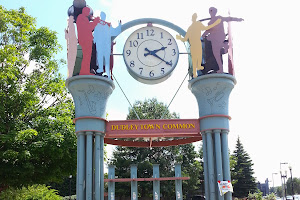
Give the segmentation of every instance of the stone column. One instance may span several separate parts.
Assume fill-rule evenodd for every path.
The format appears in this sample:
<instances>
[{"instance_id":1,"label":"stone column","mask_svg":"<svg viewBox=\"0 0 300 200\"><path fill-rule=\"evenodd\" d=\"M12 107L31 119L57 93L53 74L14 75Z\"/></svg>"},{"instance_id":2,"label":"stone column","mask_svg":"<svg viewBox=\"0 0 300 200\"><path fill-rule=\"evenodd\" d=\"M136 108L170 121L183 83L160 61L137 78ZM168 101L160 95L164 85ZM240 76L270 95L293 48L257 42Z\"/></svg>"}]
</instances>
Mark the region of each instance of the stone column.
<instances>
[{"instance_id":1,"label":"stone column","mask_svg":"<svg viewBox=\"0 0 300 200\"><path fill-rule=\"evenodd\" d=\"M137 181L131 181L131 200L138 200L138 190ZM132 164L131 166L130 164L131 174L131 179L137 179L137 166L136 164Z\"/></svg>"},{"instance_id":2,"label":"stone column","mask_svg":"<svg viewBox=\"0 0 300 200\"><path fill-rule=\"evenodd\" d=\"M183 199L182 186L182 180L175 180L175 188L176 196L176 200L181 200ZM181 164L177 163L176 165L175 163L175 177L182 177L181 174Z\"/></svg>"},{"instance_id":3,"label":"stone column","mask_svg":"<svg viewBox=\"0 0 300 200\"><path fill-rule=\"evenodd\" d=\"M103 166L104 162L103 157L103 139L105 135L106 120L105 120L107 100L112 93L115 87L112 81L104 77L89 75L82 75L80 76L75 76L67 79L66 84L73 98L75 105L75 129L77 136L77 179L76 188L77 198L81 200L97 199L101 200L104 199L104 185Z\"/></svg>"},{"instance_id":4,"label":"stone column","mask_svg":"<svg viewBox=\"0 0 300 200\"><path fill-rule=\"evenodd\" d=\"M115 200L115 182L108 182L108 200ZM111 179L115 179L115 167L114 165L110 165L108 169L108 178Z\"/></svg>"},{"instance_id":5,"label":"stone column","mask_svg":"<svg viewBox=\"0 0 300 200\"><path fill-rule=\"evenodd\" d=\"M205 179L205 194L210 200L219 199L223 199L218 191L217 182L219 179L230 180L230 176L228 144L229 121L230 117L228 113L229 96L236 83L235 79L232 75L226 74L211 74L207 75L203 75L189 81L189 88L196 98L198 103L200 126L200 130L202 134L203 140L204 171ZM224 196L224 200L231 200L231 194L229 193Z\"/></svg>"},{"instance_id":6,"label":"stone column","mask_svg":"<svg viewBox=\"0 0 300 200\"><path fill-rule=\"evenodd\" d=\"M153 183L153 200L160 200L160 181L158 180L154 180ZM159 164L153 164L153 178L160 178L159 168Z\"/></svg>"}]
</instances>

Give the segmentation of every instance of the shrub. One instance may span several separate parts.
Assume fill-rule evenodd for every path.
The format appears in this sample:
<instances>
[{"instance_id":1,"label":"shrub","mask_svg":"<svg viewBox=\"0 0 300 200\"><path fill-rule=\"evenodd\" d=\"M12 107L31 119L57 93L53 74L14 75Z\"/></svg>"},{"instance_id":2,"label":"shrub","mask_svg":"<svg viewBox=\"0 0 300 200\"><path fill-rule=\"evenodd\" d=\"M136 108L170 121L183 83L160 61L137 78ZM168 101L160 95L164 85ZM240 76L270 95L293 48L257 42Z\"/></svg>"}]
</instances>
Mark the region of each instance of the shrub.
<instances>
[{"instance_id":1,"label":"shrub","mask_svg":"<svg viewBox=\"0 0 300 200\"><path fill-rule=\"evenodd\" d=\"M19 189L13 188L11 187L0 193L0 200L60 200L63 198L58 195L56 190L50 189L51 188L44 185L31 185L33 186L23 187Z\"/></svg>"},{"instance_id":2,"label":"shrub","mask_svg":"<svg viewBox=\"0 0 300 200\"><path fill-rule=\"evenodd\" d=\"M248 198L250 200L262 200L262 192L258 191L259 192L253 193L254 194L249 193Z\"/></svg>"}]
</instances>

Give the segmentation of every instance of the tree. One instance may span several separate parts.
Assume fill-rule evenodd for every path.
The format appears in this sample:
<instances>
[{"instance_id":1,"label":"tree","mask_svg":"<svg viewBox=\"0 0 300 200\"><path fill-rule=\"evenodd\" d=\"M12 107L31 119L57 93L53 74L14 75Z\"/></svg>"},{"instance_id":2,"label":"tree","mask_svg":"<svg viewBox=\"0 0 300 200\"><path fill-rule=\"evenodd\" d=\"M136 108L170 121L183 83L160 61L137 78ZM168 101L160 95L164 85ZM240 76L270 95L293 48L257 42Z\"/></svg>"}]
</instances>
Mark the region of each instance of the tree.
<instances>
[{"instance_id":1,"label":"tree","mask_svg":"<svg viewBox=\"0 0 300 200\"><path fill-rule=\"evenodd\" d=\"M287 189L287 193L288 195L300 194L300 178L293 178L293 194L292 193L292 185L291 178L288 178L287 183L286 181Z\"/></svg>"},{"instance_id":2,"label":"tree","mask_svg":"<svg viewBox=\"0 0 300 200\"><path fill-rule=\"evenodd\" d=\"M200 157L194 149L194 147L191 143L186 145L166 147L145 148L123 147L118 146L113 153L113 157L110 163L116 166L116 175L120 178L130 178L130 164L138 164L138 178L149 178L152 176L153 170L152 164L159 164L160 172L160 177L174 177L174 166L177 162L182 163L182 176L188 176L192 179L188 181L183 181L183 189L185 196L194 194L199 187L200 183L199 177L202 171L201 163L196 159ZM171 119L178 118L177 113L170 113L166 106L155 99L150 99L148 100L135 102L133 107L134 109L130 109L127 119L137 119L135 112L138 114L141 119L159 119L165 112L165 118ZM165 199L175 199L175 186L174 182L166 181L160 181L161 191ZM139 193L140 197L148 197L152 195L152 182L139 182ZM130 183L118 183L116 186L116 196L130 196Z\"/></svg>"},{"instance_id":3,"label":"tree","mask_svg":"<svg viewBox=\"0 0 300 200\"><path fill-rule=\"evenodd\" d=\"M235 148L236 148L231 156L232 161L231 163L232 167L231 170L232 182L234 190L233 196L241 198L242 197L247 197L249 193L253 193L257 191L256 182L255 184L255 179L253 176L254 172L252 168L253 165L251 160L248 154L244 149L239 137L238 136L237 142Z\"/></svg>"},{"instance_id":4,"label":"tree","mask_svg":"<svg viewBox=\"0 0 300 200\"><path fill-rule=\"evenodd\" d=\"M24 8L17 10L7 10L0 5L0 121L0 187L9 186L18 186L34 184L41 184L53 181L58 181L67 176L76 172L76 137L72 120L74 117L74 106L65 87L65 81L58 72L59 66L62 62L54 59L55 54L60 48L57 41L56 33L45 27L36 28L35 19L27 14Z\"/></svg>"}]
</instances>

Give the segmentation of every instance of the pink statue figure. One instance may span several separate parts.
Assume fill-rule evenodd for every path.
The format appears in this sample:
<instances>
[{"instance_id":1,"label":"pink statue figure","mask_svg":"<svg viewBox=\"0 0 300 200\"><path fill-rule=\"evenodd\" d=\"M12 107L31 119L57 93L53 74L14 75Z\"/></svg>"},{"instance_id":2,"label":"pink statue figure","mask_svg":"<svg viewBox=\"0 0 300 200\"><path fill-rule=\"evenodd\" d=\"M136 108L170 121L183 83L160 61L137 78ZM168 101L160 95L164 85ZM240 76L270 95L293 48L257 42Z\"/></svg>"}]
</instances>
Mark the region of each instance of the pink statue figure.
<instances>
[{"instance_id":1,"label":"pink statue figure","mask_svg":"<svg viewBox=\"0 0 300 200\"><path fill-rule=\"evenodd\" d=\"M67 41L67 55L68 73L68 78L72 77L76 59L77 53L77 39L75 29L74 20L74 16L70 16L68 20L68 26L66 30L65 28L65 38Z\"/></svg>"},{"instance_id":2,"label":"pink statue figure","mask_svg":"<svg viewBox=\"0 0 300 200\"><path fill-rule=\"evenodd\" d=\"M110 25L112 24L106 22L106 14L102 11L100 15L101 19L100 21L95 28L94 33L94 43L96 44L97 56L97 66L98 64L97 74L102 75L104 71L102 66L105 66L105 71L109 79L111 79L110 66L110 62L112 51L112 44L111 37L116 36L121 33L121 23L120 21L118 27L114 28Z\"/></svg>"},{"instance_id":3,"label":"pink statue figure","mask_svg":"<svg viewBox=\"0 0 300 200\"><path fill-rule=\"evenodd\" d=\"M93 22L90 22L88 18L90 14L90 10L87 6L82 9L82 14L78 15L76 23L77 25L78 41L81 46L82 50L83 58L82 57L81 69L79 75L94 75L94 74L90 72L90 65L92 49L93 39L93 33L92 33L95 27L100 20L100 18L99 17L95 18Z\"/></svg>"},{"instance_id":4,"label":"pink statue figure","mask_svg":"<svg viewBox=\"0 0 300 200\"><path fill-rule=\"evenodd\" d=\"M216 20L221 20L221 23L220 23L216 26L204 32L202 36L204 38L206 37L207 40L211 42L213 54L215 58L218 65L219 69L216 73L223 73L223 65L221 56L229 51L228 50L228 42L224 42L225 40L226 35L225 35L223 22L237 21L239 22L244 20L241 18L228 17L216 16L217 12L217 8L212 7L208 9L211 16L211 18L207 25L209 25L213 24Z\"/></svg>"},{"instance_id":5,"label":"pink statue figure","mask_svg":"<svg viewBox=\"0 0 300 200\"><path fill-rule=\"evenodd\" d=\"M205 68L201 65L202 61L202 44L200 39L202 31L207 30L215 26L221 22L221 20L217 20L212 24L208 26L204 26L200 21L196 21L197 19L197 15L195 12L192 16L192 23L188 29L183 39L180 35L175 36L177 37L176 38L184 42L188 40L189 40L192 60L193 70L193 76L195 79L198 75L197 74L197 70L202 70Z\"/></svg>"}]
</instances>

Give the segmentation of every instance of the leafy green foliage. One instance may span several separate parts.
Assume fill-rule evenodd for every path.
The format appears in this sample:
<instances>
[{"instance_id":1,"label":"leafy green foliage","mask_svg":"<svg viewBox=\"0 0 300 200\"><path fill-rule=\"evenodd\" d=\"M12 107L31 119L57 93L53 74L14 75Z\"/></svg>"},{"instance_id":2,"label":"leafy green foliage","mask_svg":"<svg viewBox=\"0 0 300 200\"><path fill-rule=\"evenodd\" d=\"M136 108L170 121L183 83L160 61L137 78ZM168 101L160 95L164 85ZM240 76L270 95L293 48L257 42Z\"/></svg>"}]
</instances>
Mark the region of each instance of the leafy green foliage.
<instances>
[{"instance_id":1,"label":"leafy green foliage","mask_svg":"<svg viewBox=\"0 0 300 200\"><path fill-rule=\"evenodd\" d=\"M253 193L249 193L248 195L248 199L251 200L262 200L263 199L262 196L262 192L258 191L260 192Z\"/></svg>"},{"instance_id":2,"label":"leafy green foliage","mask_svg":"<svg viewBox=\"0 0 300 200\"><path fill-rule=\"evenodd\" d=\"M74 108L73 103L69 97L64 83L65 81L58 72L59 66L62 62L54 59L54 55L60 48L57 42L56 33L45 27L36 28L35 19L26 14L24 7L17 10L7 10L0 5L0 102L0 186L17 186L47 183L53 181L60 181L62 178L75 173L76 169L76 137L72 120L74 116Z\"/></svg>"},{"instance_id":3,"label":"leafy green foliage","mask_svg":"<svg viewBox=\"0 0 300 200\"><path fill-rule=\"evenodd\" d=\"M241 142L239 137L236 144L236 148L231 156L231 170L232 182L234 191L233 195L236 197L247 197L249 193L253 193L257 191L256 182L255 184L255 179L253 176L254 172L252 168L253 165L251 160L247 152L245 151L243 146Z\"/></svg>"},{"instance_id":4,"label":"leafy green foliage","mask_svg":"<svg viewBox=\"0 0 300 200\"><path fill-rule=\"evenodd\" d=\"M291 181L292 179L290 178L289 177L286 183L287 187L287 194L290 195L296 194L300 194L300 178L293 178L293 193L292 192L292 181Z\"/></svg>"},{"instance_id":5,"label":"leafy green foliage","mask_svg":"<svg viewBox=\"0 0 300 200\"><path fill-rule=\"evenodd\" d=\"M0 193L0 199L11 200L59 200L63 199L58 195L57 196L57 191L48 187L44 185L34 185L27 187L23 187L20 189L10 188Z\"/></svg>"},{"instance_id":6,"label":"leafy green foliage","mask_svg":"<svg viewBox=\"0 0 300 200\"><path fill-rule=\"evenodd\" d=\"M268 194L265 199L268 200L276 200L276 195L273 193L269 194Z\"/></svg>"},{"instance_id":7,"label":"leafy green foliage","mask_svg":"<svg viewBox=\"0 0 300 200\"><path fill-rule=\"evenodd\" d=\"M115 173L118 178L130 178L130 164L138 164L138 178L150 178L153 173L153 168L152 164L159 164L160 173L160 177L174 177L174 169L175 163L182 163L182 176L187 176L191 178L189 181L183 181L183 190L185 196L194 194L199 187L200 183L200 178L199 178L203 171L200 162L196 159L200 156L194 149L192 144L167 147L143 148L125 147L118 146L113 153L113 158L109 163L116 166ZM170 113L166 106L155 99L148 99L143 102L139 101L135 102L133 107L134 109L130 109L127 119L137 119L135 111L141 119L160 119L163 114L165 114L165 118L171 119L178 118L177 113ZM161 181L160 184L161 192L165 199L175 199L175 183L172 181ZM138 182L139 197L152 197L152 182ZM125 197L130 195L130 183L116 183L116 196Z\"/></svg>"}]
</instances>

